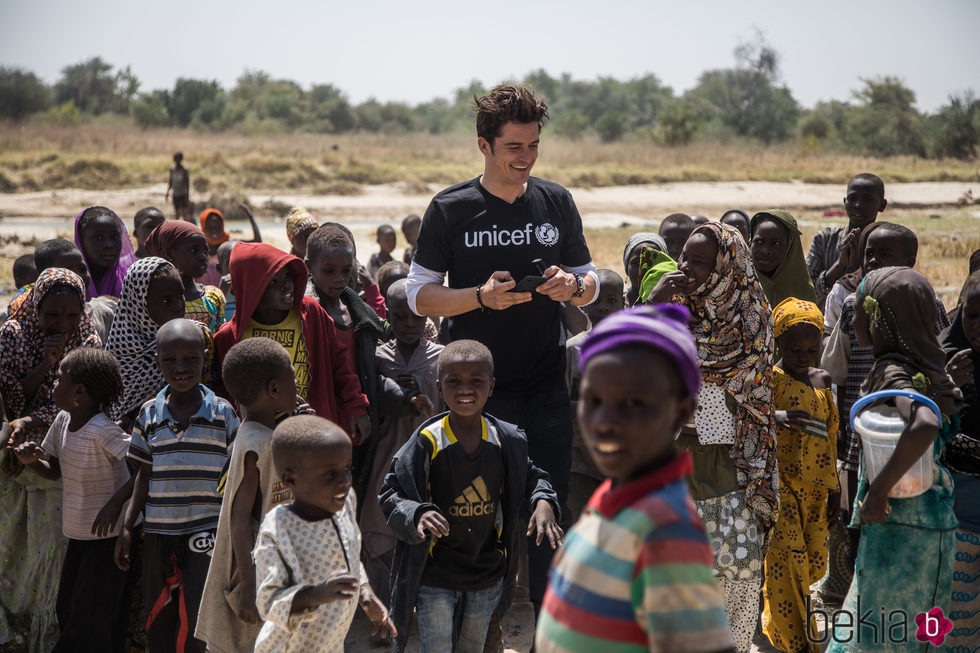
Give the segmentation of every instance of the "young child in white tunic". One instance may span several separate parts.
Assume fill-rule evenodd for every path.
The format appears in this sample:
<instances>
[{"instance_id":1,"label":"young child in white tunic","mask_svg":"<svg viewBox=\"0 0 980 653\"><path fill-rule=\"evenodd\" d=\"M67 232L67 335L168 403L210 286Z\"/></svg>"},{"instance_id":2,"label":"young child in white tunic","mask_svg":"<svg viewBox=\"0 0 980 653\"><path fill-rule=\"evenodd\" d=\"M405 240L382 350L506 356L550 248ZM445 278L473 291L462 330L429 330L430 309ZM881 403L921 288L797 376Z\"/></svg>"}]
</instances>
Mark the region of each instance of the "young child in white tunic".
<instances>
[{"instance_id":1,"label":"young child in white tunic","mask_svg":"<svg viewBox=\"0 0 980 653\"><path fill-rule=\"evenodd\" d=\"M303 415L286 419L273 431L272 450L275 465L284 485L292 491L293 502L273 508L263 520L253 553L257 577L256 607L264 622L255 645L255 652L288 651L341 651L358 602L375 625L374 631L394 637L396 633L384 604L374 595L360 561L361 537L357 526L355 498L351 488L352 447L349 437L336 425L323 418Z\"/></svg>"}]
</instances>

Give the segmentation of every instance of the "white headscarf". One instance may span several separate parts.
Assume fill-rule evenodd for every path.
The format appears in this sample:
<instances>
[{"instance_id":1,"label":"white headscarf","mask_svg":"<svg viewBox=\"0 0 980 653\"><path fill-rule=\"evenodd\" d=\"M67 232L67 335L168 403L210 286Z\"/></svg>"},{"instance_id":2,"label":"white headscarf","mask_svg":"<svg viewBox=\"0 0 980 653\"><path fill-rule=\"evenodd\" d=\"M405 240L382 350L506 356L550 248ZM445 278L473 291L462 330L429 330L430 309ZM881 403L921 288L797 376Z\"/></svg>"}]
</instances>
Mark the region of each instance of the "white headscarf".
<instances>
[{"instance_id":1,"label":"white headscarf","mask_svg":"<svg viewBox=\"0 0 980 653\"><path fill-rule=\"evenodd\" d=\"M145 257L136 261L128 270L124 279L117 312L108 335L106 350L114 354L120 363L124 387L123 396L111 407L110 419L118 420L156 395L166 384L156 361L156 337L159 327L149 315L147 305L147 293L151 278L158 269L165 266L171 268L174 274L178 274L173 265L165 259L157 257Z\"/></svg>"}]
</instances>

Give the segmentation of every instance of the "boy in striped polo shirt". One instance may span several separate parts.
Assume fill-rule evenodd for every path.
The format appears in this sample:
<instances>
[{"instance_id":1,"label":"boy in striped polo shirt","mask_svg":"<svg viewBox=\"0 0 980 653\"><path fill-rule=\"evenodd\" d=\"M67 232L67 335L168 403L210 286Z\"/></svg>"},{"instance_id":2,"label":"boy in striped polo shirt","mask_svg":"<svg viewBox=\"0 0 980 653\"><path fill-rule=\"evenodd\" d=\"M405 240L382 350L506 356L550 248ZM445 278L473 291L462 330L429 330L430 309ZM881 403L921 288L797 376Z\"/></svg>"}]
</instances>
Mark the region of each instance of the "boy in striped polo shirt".
<instances>
[{"instance_id":1,"label":"boy in striped polo shirt","mask_svg":"<svg viewBox=\"0 0 980 653\"><path fill-rule=\"evenodd\" d=\"M713 576L713 554L683 477L693 470L689 452L678 453L673 440L693 413L701 381L696 348L687 328L689 313L681 306L666 304L654 307L648 306L613 313L596 326L581 347L580 368L582 375L578 416L583 439L599 470L609 477L594 493L579 521L572 528L555 558L537 629L536 649L539 653L664 651L669 653L735 651L721 593Z\"/></svg>"},{"instance_id":2,"label":"boy in striped polo shirt","mask_svg":"<svg viewBox=\"0 0 980 653\"><path fill-rule=\"evenodd\" d=\"M208 570L221 504L218 483L240 422L230 404L200 383L206 357L203 333L195 322L177 318L160 327L156 338L158 362L167 386L142 408L132 434L129 457L139 464L132 497L116 546L116 563L125 570L130 566L133 531L138 516L145 508L142 577L147 617L147 642L149 651L205 651L205 644L193 637L203 588Z\"/></svg>"}]
</instances>

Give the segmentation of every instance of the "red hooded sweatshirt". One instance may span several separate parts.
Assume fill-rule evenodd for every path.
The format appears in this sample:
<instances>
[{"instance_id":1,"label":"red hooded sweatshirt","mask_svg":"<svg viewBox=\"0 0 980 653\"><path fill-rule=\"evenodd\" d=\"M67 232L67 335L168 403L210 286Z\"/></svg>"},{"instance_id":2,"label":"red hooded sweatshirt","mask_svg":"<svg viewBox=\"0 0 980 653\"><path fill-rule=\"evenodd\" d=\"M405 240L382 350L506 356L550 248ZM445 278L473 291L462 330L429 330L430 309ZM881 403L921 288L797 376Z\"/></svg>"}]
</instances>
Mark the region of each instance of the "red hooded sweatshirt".
<instances>
[{"instance_id":1,"label":"red hooded sweatshirt","mask_svg":"<svg viewBox=\"0 0 980 653\"><path fill-rule=\"evenodd\" d=\"M302 260L268 244L240 242L233 248L229 265L232 282L232 290L236 299L236 310L231 320L220 327L214 336L219 371L227 351L239 341L270 281L285 265L290 267L295 285L293 310L298 311L301 319L304 342L308 352L310 381L308 402L318 415L334 422L349 432L349 418L367 415L368 398L363 394L347 348L337 337L333 321L315 299L305 295L307 270Z\"/></svg>"}]
</instances>

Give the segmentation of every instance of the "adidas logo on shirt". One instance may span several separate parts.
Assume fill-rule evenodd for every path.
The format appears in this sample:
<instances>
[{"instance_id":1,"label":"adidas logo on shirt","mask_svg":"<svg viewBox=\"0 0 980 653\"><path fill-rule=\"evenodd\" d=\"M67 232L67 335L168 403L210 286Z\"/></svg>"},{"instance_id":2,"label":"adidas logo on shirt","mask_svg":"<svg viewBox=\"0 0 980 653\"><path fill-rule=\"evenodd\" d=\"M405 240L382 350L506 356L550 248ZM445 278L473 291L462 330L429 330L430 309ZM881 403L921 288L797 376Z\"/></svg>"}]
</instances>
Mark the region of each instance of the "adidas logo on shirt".
<instances>
[{"instance_id":1,"label":"adidas logo on shirt","mask_svg":"<svg viewBox=\"0 0 980 653\"><path fill-rule=\"evenodd\" d=\"M483 477L479 476L469 485L463 491L455 500L453 505L449 509L449 514L454 517L475 517L495 514L496 506L494 501L489 500L490 495Z\"/></svg>"}]
</instances>

